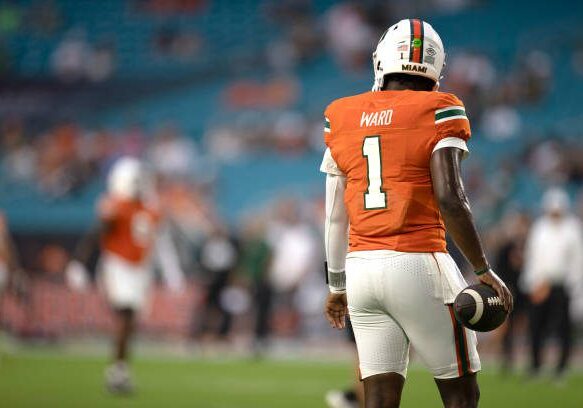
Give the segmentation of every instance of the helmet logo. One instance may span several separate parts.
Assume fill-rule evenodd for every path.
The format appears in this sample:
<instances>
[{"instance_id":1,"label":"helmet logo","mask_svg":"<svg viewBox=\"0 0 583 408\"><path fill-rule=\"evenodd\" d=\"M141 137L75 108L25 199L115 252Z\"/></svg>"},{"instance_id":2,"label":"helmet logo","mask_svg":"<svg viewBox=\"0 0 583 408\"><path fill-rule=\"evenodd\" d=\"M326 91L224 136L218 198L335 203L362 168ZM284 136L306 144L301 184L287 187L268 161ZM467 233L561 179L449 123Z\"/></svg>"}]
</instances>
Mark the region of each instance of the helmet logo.
<instances>
[{"instance_id":1,"label":"helmet logo","mask_svg":"<svg viewBox=\"0 0 583 408\"><path fill-rule=\"evenodd\" d=\"M416 48L420 48L422 44L422 40L419 38L415 38L413 41L413 47Z\"/></svg>"},{"instance_id":2,"label":"helmet logo","mask_svg":"<svg viewBox=\"0 0 583 408\"><path fill-rule=\"evenodd\" d=\"M408 45L406 41L401 41L401 42L397 44L397 52L401 53L400 54L400 58L401 60L405 59L404 53L407 53L408 56L409 47L409 43Z\"/></svg>"},{"instance_id":3,"label":"helmet logo","mask_svg":"<svg viewBox=\"0 0 583 408\"><path fill-rule=\"evenodd\" d=\"M435 65L435 56L437 53L437 52L434 48L430 47L428 47L425 51L424 61L429 64L434 65Z\"/></svg>"}]
</instances>

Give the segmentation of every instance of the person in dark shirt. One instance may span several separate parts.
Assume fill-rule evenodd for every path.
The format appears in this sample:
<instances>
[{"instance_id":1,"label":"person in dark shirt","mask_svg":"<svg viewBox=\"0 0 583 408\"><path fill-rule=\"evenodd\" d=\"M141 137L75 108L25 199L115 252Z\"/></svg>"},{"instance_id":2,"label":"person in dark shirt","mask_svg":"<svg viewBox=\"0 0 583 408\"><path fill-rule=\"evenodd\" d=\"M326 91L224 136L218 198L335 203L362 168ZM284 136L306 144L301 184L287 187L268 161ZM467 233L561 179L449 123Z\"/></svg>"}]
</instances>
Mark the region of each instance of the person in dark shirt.
<instances>
[{"instance_id":1,"label":"person in dark shirt","mask_svg":"<svg viewBox=\"0 0 583 408\"><path fill-rule=\"evenodd\" d=\"M496 269L500 277L507 285L514 297L514 313L510 314L507 321L507 325L502 340L501 355L502 353L502 368L505 373L511 371L514 360L514 345L517 329L517 323L523 316L527 303L526 295L520 290L519 285L520 275L524 265L524 248L526 237L531 221L528 215L520 213L511 216L509 227L510 234L507 240L499 249L496 259Z\"/></svg>"}]
</instances>

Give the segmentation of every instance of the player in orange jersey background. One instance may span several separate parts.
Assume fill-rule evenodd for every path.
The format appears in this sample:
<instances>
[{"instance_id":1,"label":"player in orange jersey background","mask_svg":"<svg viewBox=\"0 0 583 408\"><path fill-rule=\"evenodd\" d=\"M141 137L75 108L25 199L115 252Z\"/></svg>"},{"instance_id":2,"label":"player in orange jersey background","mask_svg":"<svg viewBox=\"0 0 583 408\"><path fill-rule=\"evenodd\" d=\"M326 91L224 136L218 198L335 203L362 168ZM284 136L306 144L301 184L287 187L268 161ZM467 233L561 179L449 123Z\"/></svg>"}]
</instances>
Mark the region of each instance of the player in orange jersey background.
<instances>
[{"instance_id":1,"label":"player in orange jersey background","mask_svg":"<svg viewBox=\"0 0 583 408\"><path fill-rule=\"evenodd\" d=\"M179 292L184 286L184 277L178 254L168 231L162 224L162 217L157 205L153 177L140 160L130 157L122 157L115 162L108 176L107 191L100 199L97 205L98 227L90 230L79 242L66 271L67 279L76 290L83 290L89 283L89 273L86 269L96 248L99 246L98 281L114 314L114 345L113 362L105 371L106 387L110 392L118 394L127 394L133 391L134 387L128 366L130 341L134 333L138 315L148 306L150 288L153 277L154 262L158 266L161 276L169 288Z\"/></svg>"},{"instance_id":2,"label":"player in orange jersey background","mask_svg":"<svg viewBox=\"0 0 583 408\"><path fill-rule=\"evenodd\" d=\"M366 407L398 407L408 365L409 345L413 344L421 360L433 374L445 407L476 407L479 395L476 373L481 369L475 333L462 327L454 318L451 305L455 297L467 284L446 249L445 228L471 263L482 282L494 287L508 311L512 306L512 298L505 285L490 268L475 227L460 175L460 162L468 153L467 142L471 135L469 122L462 102L452 94L436 92L446 55L440 37L429 24L415 19L401 21L388 29L382 37L373 56L375 83L371 92L336 100L326 108L324 136L327 147L321 169L326 175L326 206L325 245L330 292L326 304L325 315L333 327L344 328L346 315L349 310L356 340Z\"/></svg>"},{"instance_id":3,"label":"player in orange jersey background","mask_svg":"<svg viewBox=\"0 0 583 408\"><path fill-rule=\"evenodd\" d=\"M106 371L106 386L112 393L127 393L133 391L133 385L127 365L129 342L135 328L136 315L146 304L148 291L152 277L152 253L159 221L158 212L146 197L150 181L142 164L136 159L127 157L118 160L112 169L108 181L108 191L98 204L98 214L101 224L101 243L100 276L106 296L115 314L115 343L114 362Z\"/></svg>"}]
</instances>

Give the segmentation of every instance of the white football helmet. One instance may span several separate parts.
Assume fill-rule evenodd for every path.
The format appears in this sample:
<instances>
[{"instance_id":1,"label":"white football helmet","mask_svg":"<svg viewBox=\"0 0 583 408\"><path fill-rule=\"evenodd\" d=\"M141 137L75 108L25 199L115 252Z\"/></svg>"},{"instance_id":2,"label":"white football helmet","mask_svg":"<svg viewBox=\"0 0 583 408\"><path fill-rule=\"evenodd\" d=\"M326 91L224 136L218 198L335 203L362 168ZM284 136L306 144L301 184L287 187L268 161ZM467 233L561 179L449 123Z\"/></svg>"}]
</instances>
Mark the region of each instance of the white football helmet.
<instances>
[{"instance_id":1,"label":"white football helmet","mask_svg":"<svg viewBox=\"0 0 583 408\"><path fill-rule=\"evenodd\" d=\"M378 91L382 89L385 75L393 73L402 73L427 77L438 83L445 63L445 51L440 37L429 23L416 19L403 19L387 29L380 39L373 56L373 68L375 76L373 91Z\"/></svg>"},{"instance_id":2,"label":"white football helmet","mask_svg":"<svg viewBox=\"0 0 583 408\"><path fill-rule=\"evenodd\" d=\"M134 199L138 198L142 195L146 179L145 170L143 165L138 159L128 156L124 156L117 160L111 169L108 177L107 184L109 193L117 197L127 199Z\"/></svg>"}]
</instances>

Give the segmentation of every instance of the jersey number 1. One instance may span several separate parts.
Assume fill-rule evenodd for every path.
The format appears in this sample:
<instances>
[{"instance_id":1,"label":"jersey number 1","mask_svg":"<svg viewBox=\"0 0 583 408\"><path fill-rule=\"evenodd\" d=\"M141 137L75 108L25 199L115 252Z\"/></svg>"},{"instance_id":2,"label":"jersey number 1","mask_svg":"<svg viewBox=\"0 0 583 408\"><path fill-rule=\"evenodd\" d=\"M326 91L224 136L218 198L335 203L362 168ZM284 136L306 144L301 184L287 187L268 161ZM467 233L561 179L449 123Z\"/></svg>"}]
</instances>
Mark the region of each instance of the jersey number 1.
<instances>
[{"instance_id":1,"label":"jersey number 1","mask_svg":"<svg viewBox=\"0 0 583 408\"><path fill-rule=\"evenodd\" d=\"M367 174L368 186L367 190L364 194L364 206L366 210L383 209L387 207L386 192L382 190L382 170L381 153L380 136L377 135L373 136L366 136L363 141L362 152L367 161Z\"/></svg>"}]
</instances>

